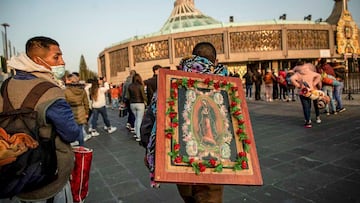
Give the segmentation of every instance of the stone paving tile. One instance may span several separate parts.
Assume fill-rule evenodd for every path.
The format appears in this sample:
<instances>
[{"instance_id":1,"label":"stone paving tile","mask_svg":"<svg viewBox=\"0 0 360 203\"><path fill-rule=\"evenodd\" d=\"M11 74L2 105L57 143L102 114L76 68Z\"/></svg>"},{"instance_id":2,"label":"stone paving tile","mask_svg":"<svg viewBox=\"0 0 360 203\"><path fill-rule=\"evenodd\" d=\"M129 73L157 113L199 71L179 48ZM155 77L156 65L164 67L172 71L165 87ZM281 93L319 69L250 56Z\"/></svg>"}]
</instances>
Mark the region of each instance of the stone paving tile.
<instances>
[{"instance_id":1,"label":"stone paving tile","mask_svg":"<svg viewBox=\"0 0 360 203\"><path fill-rule=\"evenodd\" d=\"M295 194L290 193L285 190L280 189L272 185L267 185L265 186L264 186L259 190L249 194L249 196L254 197L255 197L257 201L262 203L273 202L275 203L280 202L299 203L311 202L311 200L308 200L300 196L296 196Z\"/></svg>"},{"instance_id":2,"label":"stone paving tile","mask_svg":"<svg viewBox=\"0 0 360 203\"><path fill-rule=\"evenodd\" d=\"M360 196L359 190L360 186L359 182L355 182L344 180L339 180L319 190L306 196L307 198L311 199L315 202L348 202L355 203L359 202Z\"/></svg>"},{"instance_id":3,"label":"stone paving tile","mask_svg":"<svg viewBox=\"0 0 360 203\"><path fill-rule=\"evenodd\" d=\"M290 203L338 202L345 203L360 202L359 188L360 184L360 95L353 95L355 99L343 102L348 111L332 116L321 115L322 123L318 124L314 123L312 129L306 129L302 126L304 121L300 102L288 102L276 101L269 103L262 101L247 101L248 105L260 163L261 170L264 182L264 186L246 186L226 185L223 198L225 203L236 203L240 202L257 203L279 202ZM99 131L101 135L86 142L86 146L94 150L89 186L89 194L85 203L182 203L175 184L170 183L162 183L159 189L150 188L148 172L143 163L144 148L140 147L125 127L126 118L119 118L116 110L107 109L112 124L119 129L110 135L101 129L104 123L99 118ZM16 200L0 200L0 203L12 203Z\"/></svg>"},{"instance_id":4,"label":"stone paving tile","mask_svg":"<svg viewBox=\"0 0 360 203\"><path fill-rule=\"evenodd\" d=\"M320 189L325 185L331 184L332 183L336 180L335 177L330 175L308 170L309 171L303 171L299 173L294 174L294 175L275 184L275 186L284 190L285 190L290 193L295 194L298 196L303 196L311 193Z\"/></svg>"}]
</instances>

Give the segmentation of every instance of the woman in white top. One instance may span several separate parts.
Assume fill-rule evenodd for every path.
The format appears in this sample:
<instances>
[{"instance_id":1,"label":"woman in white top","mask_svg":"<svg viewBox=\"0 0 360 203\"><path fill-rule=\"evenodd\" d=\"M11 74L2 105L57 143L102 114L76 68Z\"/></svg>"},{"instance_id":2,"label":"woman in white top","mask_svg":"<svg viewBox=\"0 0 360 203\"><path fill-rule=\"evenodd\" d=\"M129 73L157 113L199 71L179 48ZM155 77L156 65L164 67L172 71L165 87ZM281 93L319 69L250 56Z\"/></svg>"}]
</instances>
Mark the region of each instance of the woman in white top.
<instances>
[{"instance_id":1,"label":"woman in white top","mask_svg":"<svg viewBox=\"0 0 360 203\"><path fill-rule=\"evenodd\" d=\"M109 133L116 131L117 127L112 127L108 118L106 107L106 97L105 93L109 90L109 84L101 78L100 79L99 81L94 81L91 88L90 93L91 98L92 102L92 112L93 116L91 120L92 129L91 131L91 135L94 136L98 136L99 134L96 129L97 125L98 116L100 113L102 117L105 124L104 129ZM99 83L104 84L103 87L99 87Z\"/></svg>"}]
</instances>

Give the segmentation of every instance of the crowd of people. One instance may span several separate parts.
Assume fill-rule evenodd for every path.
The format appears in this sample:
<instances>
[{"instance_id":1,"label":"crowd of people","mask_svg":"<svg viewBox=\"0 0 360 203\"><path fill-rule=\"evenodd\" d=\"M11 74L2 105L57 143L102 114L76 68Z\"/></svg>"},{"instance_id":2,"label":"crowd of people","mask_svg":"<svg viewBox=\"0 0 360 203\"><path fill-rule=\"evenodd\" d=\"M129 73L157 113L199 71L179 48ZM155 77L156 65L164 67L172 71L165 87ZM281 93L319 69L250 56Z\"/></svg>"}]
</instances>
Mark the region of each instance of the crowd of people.
<instances>
[{"instance_id":1,"label":"crowd of people","mask_svg":"<svg viewBox=\"0 0 360 203\"><path fill-rule=\"evenodd\" d=\"M46 104L45 113L41 115L44 122L52 126L60 138L56 142L59 161L59 178L52 183L29 193L24 193L17 196L23 201L49 202L49 196L51 202L72 202L69 180L74 158L69 144L83 146L86 141L101 134L98 127L98 119L101 114L104 123L103 130L109 134L114 132L118 129L112 125L107 113L107 107L117 111L120 106L126 106L128 110L126 126L133 135L137 142L141 141L141 127L146 108L150 109L156 116L157 86L157 77L160 65L152 66L153 77L143 81L142 77L135 70L131 70L125 82L118 85L109 84L105 77L94 78L85 82L81 81L78 73L74 72L65 76L64 65L65 65L59 45L55 40L45 37L35 37L28 40L25 53L11 59L9 63L10 67L16 70L16 75L11 79L22 83L11 82L10 88L18 88L19 83L24 87L35 82L45 80L57 85L58 89L51 95L47 95L47 99L40 101ZM248 68L246 74L242 77L245 81L246 98L250 100L254 96L256 100L261 100L261 88L264 87L264 100L271 103L275 100L290 101L301 100L306 128L311 128L311 106L314 105L316 117L316 123L321 123L319 105L319 99L308 95L305 91L322 90L329 99L325 103L324 109L327 115L339 113L345 111L341 99L344 77L344 70L332 67L325 59L320 59L316 65L300 61L290 70L284 69L275 74L270 68L263 74L261 69L253 70ZM217 63L215 47L208 42L201 42L194 47L191 58L181 60L179 70L190 72L199 72L203 74L215 74L223 76L229 75L225 66ZM182 184L177 184L179 193L185 202L222 202L223 190L223 185L210 184L204 185ZM156 120L149 124L153 126L146 150L145 161L150 173L152 187L158 186L153 180L155 167L154 157L156 148L155 142L156 132ZM255 94L253 95L253 85L255 85Z\"/></svg>"},{"instance_id":2,"label":"crowd of people","mask_svg":"<svg viewBox=\"0 0 360 203\"><path fill-rule=\"evenodd\" d=\"M245 81L245 95L247 100L252 100L252 89L255 84L255 100L264 100L267 102L272 102L275 100L288 101L286 102L300 100L303 108L305 121L304 127L308 128L312 128L310 112L312 102L314 107L316 123L321 123L320 114L320 109L324 109L324 114L329 115L335 115L346 110L342 103L342 91L344 87L345 72L345 68L337 63L329 64L325 58L320 58L314 63L299 60L296 65L289 70L287 69L281 69L276 73L268 67L263 75L261 69L254 71L248 68L246 73L242 77ZM325 98L319 98L309 94L305 95L303 91L306 90L315 91L326 96ZM263 88L264 94L263 99L261 96L261 89Z\"/></svg>"}]
</instances>

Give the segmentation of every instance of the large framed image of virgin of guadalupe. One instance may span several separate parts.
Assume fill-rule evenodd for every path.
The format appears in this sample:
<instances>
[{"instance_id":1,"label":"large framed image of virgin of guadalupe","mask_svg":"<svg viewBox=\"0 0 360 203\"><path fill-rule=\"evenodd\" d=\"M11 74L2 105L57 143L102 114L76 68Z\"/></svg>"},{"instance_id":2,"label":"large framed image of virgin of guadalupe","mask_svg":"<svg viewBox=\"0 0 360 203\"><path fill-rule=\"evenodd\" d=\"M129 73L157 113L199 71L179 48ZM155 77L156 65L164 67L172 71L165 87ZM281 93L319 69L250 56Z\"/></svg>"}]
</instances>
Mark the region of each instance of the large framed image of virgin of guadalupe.
<instances>
[{"instance_id":1,"label":"large framed image of virgin of guadalupe","mask_svg":"<svg viewBox=\"0 0 360 203\"><path fill-rule=\"evenodd\" d=\"M162 182L204 184L263 185L263 183L249 114L240 78L194 73L172 70L160 69L158 77L158 94L156 122L157 123L156 136L155 163L155 181Z\"/></svg>"}]
</instances>

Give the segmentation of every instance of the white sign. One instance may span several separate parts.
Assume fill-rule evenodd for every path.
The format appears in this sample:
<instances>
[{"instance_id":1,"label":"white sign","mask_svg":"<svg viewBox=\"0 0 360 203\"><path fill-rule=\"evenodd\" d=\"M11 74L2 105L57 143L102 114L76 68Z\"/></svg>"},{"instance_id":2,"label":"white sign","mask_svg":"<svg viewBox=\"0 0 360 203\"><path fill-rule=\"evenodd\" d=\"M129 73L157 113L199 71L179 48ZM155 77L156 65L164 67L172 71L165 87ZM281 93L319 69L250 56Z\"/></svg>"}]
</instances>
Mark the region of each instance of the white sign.
<instances>
[{"instance_id":1,"label":"white sign","mask_svg":"<svg viewBox=\"0 0 360 203\"><path fill-rule=\"evenodd\" d=\"M325 50L320 50L320 57L323 58L329 58L330 56L330 50L328 49L323 49Z\"/></svg>"}]
</instances>

